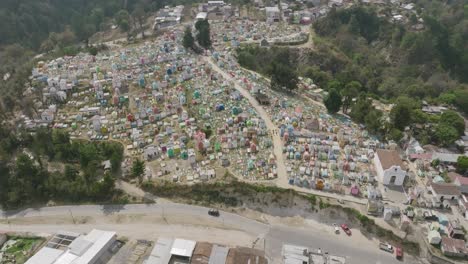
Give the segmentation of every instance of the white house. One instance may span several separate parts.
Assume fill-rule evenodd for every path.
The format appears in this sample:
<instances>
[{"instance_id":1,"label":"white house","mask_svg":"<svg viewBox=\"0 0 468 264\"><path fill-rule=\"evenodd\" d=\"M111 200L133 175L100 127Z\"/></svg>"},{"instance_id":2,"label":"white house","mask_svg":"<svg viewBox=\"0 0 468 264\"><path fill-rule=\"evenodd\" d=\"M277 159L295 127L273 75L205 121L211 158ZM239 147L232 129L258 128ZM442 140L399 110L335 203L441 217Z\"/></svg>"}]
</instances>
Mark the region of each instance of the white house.
<instances>
[{"instance_id":1,"label":"white house","mask_svg":"<svg viewBox=\"0 0 468 264\"><path fill-rule=\"evenodd\" d=\"M458 201L459 197L461 196L461 192L455 184L447 183L432 183L429 187L429 192L430 190L434 198L441 202L446 201L444 200Z\"/></svg>"},{"instance_id":2,"label":"white house","mask_svg":"<svg viewBox=\"0 0 468 264\"><path fill-rule=\"evenodd\" d=\"M280 11L278 7L279 6L273 6L271 7L265 7L265 9L267 20L268 23L277 22L281 21L280 20Z\"/></svg>"},{"instance_id":3,"label":"white house","mask_svg":"<svg viewBox=\"0 0 468 264\"><path fill-rule=\"evenodd\" d=\"M402 161L398 153L394 150L388 150L378 149L374 158L374 163L377 173L377 178L385 185L393 185L402 186L405 180L407 173Z\"/></svg>"}]
</instances>

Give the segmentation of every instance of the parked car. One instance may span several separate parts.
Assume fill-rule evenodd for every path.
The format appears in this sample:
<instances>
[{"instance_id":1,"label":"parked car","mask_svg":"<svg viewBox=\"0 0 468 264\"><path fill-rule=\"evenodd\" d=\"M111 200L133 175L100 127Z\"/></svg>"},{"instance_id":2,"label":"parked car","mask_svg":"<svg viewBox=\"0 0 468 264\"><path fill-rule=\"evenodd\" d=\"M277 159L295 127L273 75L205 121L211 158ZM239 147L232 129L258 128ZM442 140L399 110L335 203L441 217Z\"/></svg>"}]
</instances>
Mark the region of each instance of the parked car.
<instances>
[{"instance_id":1,"label":"parked car","mask_svg":"<svg viewBox=\"0 0 468 264\"><path fill-rule=\"evenodd\" d=\"M344 200L342 199L338 199L337 202L341 204L344 204Z\"/></svg>"},{"instance_id":2,"label":"parked car","mask_svg":"<svg viewBox=\"0 0 468 264\"><path fill-rule=\"evenodd\" d=\"M346 224L342 224L341 227L345 233L349 236L353 235L352 234L351 230L349 228Z\"/></svg>"},{"instance_id":3,"label":"parked car","mask_svg":"<svg viewBox=\"0 0 468 264\"><path fill-rule=\"evenodd\" d=\"M388 243L384 242L380 242L379 244L379 248L384 251L391 253L395 252L394 251L394 250L393 246Z\"/></svg>"},{"instance_id":4,"label":"parked car","mask_svg":"<svg viewBox=\"0 0 468 264\"><path fill-rule=\"evenodd\" d=\"M208 212L208 214L212 216L219 217L220 214L218 210L214 209L210 209Z\"/></svg>"},{"instance_id":5,"label":"parked car","mask_svg":"<svg viewBox=\"0 0 468 264\"><path fill-rule=\"evenodd\" d=\"M340 231L336 223L333 224L334 228L335 234L339 234L340 232Z\"/></svg>"},{"instance_id":6,"label":"parked car","mask_svg":"<svg viewBox=\"0 0 468 264\"><path fill-rule=\"evenodd\" d=\"M400 260L403 259L403 252L402 248L398 247L396 247L395 250L396 254L396 258Z\"/></svg>"}]
</instances>

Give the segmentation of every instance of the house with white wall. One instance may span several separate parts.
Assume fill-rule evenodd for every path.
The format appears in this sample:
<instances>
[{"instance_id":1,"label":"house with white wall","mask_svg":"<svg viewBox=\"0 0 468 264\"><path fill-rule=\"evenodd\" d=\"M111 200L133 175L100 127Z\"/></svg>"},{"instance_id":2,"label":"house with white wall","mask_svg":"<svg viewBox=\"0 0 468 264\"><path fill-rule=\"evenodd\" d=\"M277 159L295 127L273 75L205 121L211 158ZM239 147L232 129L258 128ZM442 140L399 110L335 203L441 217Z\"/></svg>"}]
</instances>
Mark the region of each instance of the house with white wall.
<instances>
[{"instance_id":1,"label":"house with white wall","mask_svg":"<svg viewBox=\"0 0 468 264\"><path fill-rule=\"evenodd\" d=\"M461 195L460 191L456 185L451 183L431 183L431 184L428 189L437 200L441 202L446 201L458 201Z\"/></svg>"},{"instance_id":2,"label":"house with white wall","mask_svg":"<svg viewBox=\"0 0 468 264\"><path fill-rule=\"evenodd\" d=\"M394 150L390 150L378 149L374 157L374 164L377 174L377 179L385 185L392 185L401 186L403 185L407 175L406 169L398 153Z\"/></svg>"},{"instance_id":3,"label":"house with white wall","mask_svg":"<svg viewBox=\"0 0 468 264\"><path fill-rule=\"evenodd\" d=\"M265 7L266 16L267 20L268 23L277 22L281 21L280 20L280 11L278 6L273 6L269 7Z\"/></svg>"}]
</instances>

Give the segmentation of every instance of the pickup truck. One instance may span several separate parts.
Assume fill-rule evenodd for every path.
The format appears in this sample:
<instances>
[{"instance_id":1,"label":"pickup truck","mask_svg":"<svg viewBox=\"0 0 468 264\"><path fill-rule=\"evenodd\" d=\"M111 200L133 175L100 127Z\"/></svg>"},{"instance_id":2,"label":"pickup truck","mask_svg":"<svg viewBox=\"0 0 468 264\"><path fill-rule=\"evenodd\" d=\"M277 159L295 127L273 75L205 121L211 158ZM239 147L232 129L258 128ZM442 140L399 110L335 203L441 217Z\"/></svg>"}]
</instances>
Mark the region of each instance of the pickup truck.
<instances>
[{"instance_id":1,"label":"pickup truck","mask_svg":"<svg viewBox=\"0 0 468 264\"><path fill-rule=\"evenodd\" d=\"M380 242L379 244L379 248L384 251L391 253L395 252L394 251L394 250L393 246L385 242Z\"/></svg>"}]
</instances>

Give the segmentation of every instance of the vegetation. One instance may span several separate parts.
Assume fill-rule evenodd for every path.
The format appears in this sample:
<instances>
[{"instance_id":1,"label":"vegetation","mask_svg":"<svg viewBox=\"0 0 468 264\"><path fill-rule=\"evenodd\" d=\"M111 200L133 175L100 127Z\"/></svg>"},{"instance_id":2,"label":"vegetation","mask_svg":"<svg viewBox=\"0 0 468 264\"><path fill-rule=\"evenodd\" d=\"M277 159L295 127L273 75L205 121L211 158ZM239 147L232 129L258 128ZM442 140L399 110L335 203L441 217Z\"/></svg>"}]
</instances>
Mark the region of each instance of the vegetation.
<instances>
[{"instance_id":1,"label":"vegetation","mask_svg":"<svg viewBox=\"0 0 468 264\"><path fill-rule=\"evenodd\" d=\"M194 45L194 39L192 33L192 31L190 27L186 27L184 34L183 41L183 46L187 49L193 49Z\"/></svg>"},{"instance_id":2,"label":"vegetation","mask_svg":"<svg viewBox=\"0 0 468 264\"><path fill-rule=\"evenodd\" d=\"M336 113L339 111L342 105L342 98L338 91L337 91L334 89L332 89L324 100L324 103L329 113L335 114Z\"/></svg>"},{"instance_id":3,"label":"vegetation","mask_svg":"<svg viewBox=\"0 0 468 264\"><path fill-rule=\"evenodd\" d=\"M211 44L210 27L209 21L205 19L206 20L201 20L196 22L195 27L197 31L196 39L197 39L199 45L204 48L206 49L210 48L212 43Z\"/></svg>"},{"instance_id":4,"label":"vegetation","mask_svg":"<svg viewBox=\"0 0 468 264\"><path fill-rule=\"evenodd\" d=\"M459 156L457 160L457 171L462 174L464 174L468 173L468 156Z\"/></svg>"},{"instance_id":5,"label":"vegetation","mask_svg":"<svg viewBox=\"0 0 468 264\"><path fill-rule=\"evenodd\" d=\"M96 144L86 141L71 141L68 134L60 130L51 131L46 129L39 130L34 134L23 132L16 134L5 127L0 127L0 132L2 136L0 150L0 197L1 205L7 209L46 202L50 200L69 203L93 201L105 202L110 200L117 201L121 194L114 187L115 179L111 172L104 172L101 163L106 160L110 160L113 167L114 172L118 171L123 157L123 148L120 144L105 142ZM58 162L66 164L61 168L53 169L50 165Z\"/></svg>"},{"instance_id":6,"label":"vegetation","mask_svg":"<svg viewBox=\"0 0 468 264\"><path fill-rule=\"evenodd\" d=\"M271 87L274 89L283 89L292 90L297 88L298 76L295 66L297 61L296 54L293 54L288 48L274 47L268 50L252 45L248 45L237 50L237 54L240 65L246 68L260 73L271 78Z\"/></svg>"},{"instance_id":7,"label":"vegetation","mask_svg":"<svg viewBox=\"0 0 468 264\"><path fill-rule=\"evenodd\" d=\"M364 125L371 133L398 141L403 138L405 128L409 128L411 133L423 144L451 145L460 135L462 127L460 120L454 112L449 111L449 122L444 122L442 117L427 114L421 111L422 100L430 104L451 105L468 114L468 81L466 77L468 52L468 41L466 29L468 17L462 13L465 7L463 0L457 0L444 4L432 1L418 0L416 4L417 16L412 17L408 25L392 23L390 8L366 7L358 4L348 9L333 9L324 17L312 25L316 33L313 50L289 49L289 64L279 61L283 65L287 65L299 75L310 78L329 93L324 102L330 113L342 112L349 115L354 121ZM238 61L242 66L265 75L270 75L270 69L277 54L284 53L286 48L263 48L256 46L245 46L237 50ZM373 107L373 98L388 104L392 102L394 106L389 116ZM418 31L410 27L418 22L418 17L422 18L425 29Z\"/></svg>"},{"instance_id":8,"label":"vegetation","mask_svg":"<svg viewBox=\"0 0 468 264\"><path fill-rule=\"evenodd\" d=\"M44 241L44 239L36 237L19 237L13 236L15 237L8 237L8 239L15 242L5 250L3 257L5 259L9 259L14 261L14 263L25 263L32 253L33 248L38 245Z\"/></svg>"}]
</instances>

